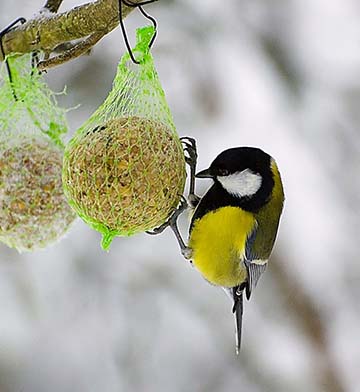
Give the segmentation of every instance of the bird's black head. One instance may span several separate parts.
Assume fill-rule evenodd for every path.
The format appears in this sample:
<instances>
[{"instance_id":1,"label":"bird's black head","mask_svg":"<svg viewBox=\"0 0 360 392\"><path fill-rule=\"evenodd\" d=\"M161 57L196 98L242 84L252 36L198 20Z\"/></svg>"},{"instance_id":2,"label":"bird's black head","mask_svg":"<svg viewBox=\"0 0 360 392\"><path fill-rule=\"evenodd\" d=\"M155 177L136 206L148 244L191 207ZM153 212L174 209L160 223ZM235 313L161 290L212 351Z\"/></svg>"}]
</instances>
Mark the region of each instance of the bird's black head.
<instances>
[{"instance_id":1,"label":"bird's black head","mask_svg":"<svg viewBox=\"0 0 360 392\"><path fill-rule=\"evenodd\" d=\"M238 147L226 150L219 154L211 164L209 168L198 173L195 177L202 178L211 178L225 190L230 195L240 200L243 208L253 211L262 207L267 201L270 195L274 185L273 174L271 168L271 156L264 152L260 149L251 147Z\"/></svg>"}]
</instances>

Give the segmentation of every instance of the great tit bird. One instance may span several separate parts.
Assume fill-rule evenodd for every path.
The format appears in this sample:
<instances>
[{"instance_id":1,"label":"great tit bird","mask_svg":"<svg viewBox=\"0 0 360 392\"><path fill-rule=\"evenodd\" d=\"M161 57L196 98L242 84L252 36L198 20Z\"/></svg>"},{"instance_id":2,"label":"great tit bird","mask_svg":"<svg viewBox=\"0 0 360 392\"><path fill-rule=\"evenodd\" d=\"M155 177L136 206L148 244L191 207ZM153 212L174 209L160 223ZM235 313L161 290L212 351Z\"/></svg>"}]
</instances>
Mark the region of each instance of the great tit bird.
<instances>
[{"instance_id":1,"label":"great tit bird","mask_svg":"<svg viewBox=\"0 0 360 392\"><path fill-rule=\"evenodd\" d=\"M211 164L209 168L196 174L196 178L211 178L214 183L207 192L200 200L194 212L191 222L189 233L189 247L191 251L191 259L195 267L209 283L222 287L229 293L234 302L233 308L236 324L236 352L240 351L242 325L243 305L243 292L249 298L266 266L274 244L284 203L284 194L280 174L274 159L260 149L249 147L238 147L223 151Z\"/></svg>"},{"instance_id":2,"label":"great tit bird","mask_svg":"<svg viewBox=\"0 0 360 392\"><path fill-rule=\"evenodd\" d=\"M219 154L207 169L195 174L197 156L195 139L185 137L180 139L184 145L185 158L191 169L189 200L190 205L195 208L190 225L188 246L185 245L177 226L177 219L187 206L185 199L168 220L149 234L160 234L168 225L172 228L185 258L190 259L195 267L210 284L222 287L230 296L233 301L233 310L236 328L236 352L239 353L241 341L243 306L243 293L248 300L262 273L264 272L274 244L284 203L284 194L280 174L274 159L260 149L251 147L241 147L228 149ZM195 178L212 178L213 184L202 198L195 196Z\"/></svg>"}]
</instances>

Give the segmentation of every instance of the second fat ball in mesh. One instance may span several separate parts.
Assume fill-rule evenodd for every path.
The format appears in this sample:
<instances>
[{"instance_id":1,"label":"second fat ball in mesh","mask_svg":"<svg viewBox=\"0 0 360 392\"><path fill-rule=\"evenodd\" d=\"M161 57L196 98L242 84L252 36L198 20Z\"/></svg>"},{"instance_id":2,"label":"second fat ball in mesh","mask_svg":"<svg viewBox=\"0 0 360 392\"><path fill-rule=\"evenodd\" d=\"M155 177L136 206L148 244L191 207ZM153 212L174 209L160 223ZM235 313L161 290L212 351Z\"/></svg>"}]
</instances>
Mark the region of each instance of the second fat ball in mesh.
<instances>
[{"instance_id":1,"label":"second fat ball in mesh","mask_svg":"<svg viewBox=\"0 0 360 392\"><path fill-rule=\"evenodd\" d=\"M76 216L69 206L62 189L62 163L64 147L62 143L63 136L67 131L65 111L58 106L54 94L49 88L40 74L32 67L30 55L7 57L8 69L3 64L0 70L0 241L20 251L31 251L45 247L57 241L68 229ZM7 70L10 69L12 78Z\"/></svg>"},{"instance_id":2,"label":"second fat ball in mesh","mask_svg":"<svg viewBox=\"0 0 360 392\"><path fill-rule=\"evenodd\" d=\"M0 150L0 240L9 246L21 251L30 251L45 247L49 244L55 242L68 228L75 218L73 211L69 207L63 192L61 177L63 151L45 135L38 135L15 140L9 145L5 146L1 143Z\"/></svg>"}]
</instances>

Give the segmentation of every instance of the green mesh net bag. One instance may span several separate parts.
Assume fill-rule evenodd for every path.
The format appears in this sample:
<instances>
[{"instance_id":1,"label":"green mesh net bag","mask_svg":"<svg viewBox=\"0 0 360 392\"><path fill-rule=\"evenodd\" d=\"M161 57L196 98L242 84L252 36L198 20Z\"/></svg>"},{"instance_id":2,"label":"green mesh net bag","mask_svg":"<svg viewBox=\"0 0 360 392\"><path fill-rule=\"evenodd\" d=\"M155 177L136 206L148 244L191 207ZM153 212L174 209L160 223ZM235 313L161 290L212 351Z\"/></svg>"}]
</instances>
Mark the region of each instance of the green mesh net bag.
<instances>
[{"instance_id":1,"label":"green mesh net bag","mask_svg":"<svg viewBox=\"0 0 360 392\"><path fill-rule=\"evenodd\" d=\"M62 141L62 136L67 130L63 111L56 104L54 96L49 89L41 76L31 67L30 55L19 57L12 57L8 58L12 79L11 83L4 63L0 71L0 241L20 251L31 251L39 248L43 248L59 239L66 231L76 216L67 203L62 187L62 163L64 147Z\"/></svg>"},{"instance_id":2,"label":"green mesh net bag","mask_svg":"<svg viewBox=\"0 0 360 392\"><path fill-rule=\"evenodd\" d=\"M105 101L77 132L66 148L64 157L63 174L63 186L70 205L86 223L103 234L102 247L107 250L114 236L128 236L151 229L163 223L177 205L184 188L185 176L185 164L183 152L164 93L157 75L148 46L154 32L154 27L144 27L137 30L137 44L133 52L140 65L132 64L129 54L125 54L120 61L112 89Z\"/></svg>"}]
</instances>

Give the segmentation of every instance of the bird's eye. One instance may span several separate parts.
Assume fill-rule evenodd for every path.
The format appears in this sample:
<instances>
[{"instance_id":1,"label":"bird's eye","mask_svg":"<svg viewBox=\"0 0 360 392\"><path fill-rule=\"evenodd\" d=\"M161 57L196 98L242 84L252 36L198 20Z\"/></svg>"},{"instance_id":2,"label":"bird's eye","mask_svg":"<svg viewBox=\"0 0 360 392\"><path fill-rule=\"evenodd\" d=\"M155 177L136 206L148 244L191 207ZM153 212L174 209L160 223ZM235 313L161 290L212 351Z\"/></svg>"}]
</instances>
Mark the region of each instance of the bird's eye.
<instances>
[{"instance_id":1,"label":"bird's eye","mask_svg":"<svg viewBox=\"0 0 360 392\"><path fill-rule=\"evenodd\" d=\"M221 176L225 176L229 175L229 170L223 168L218 170L218 175Z\"/></svg>"}]
</instances>

